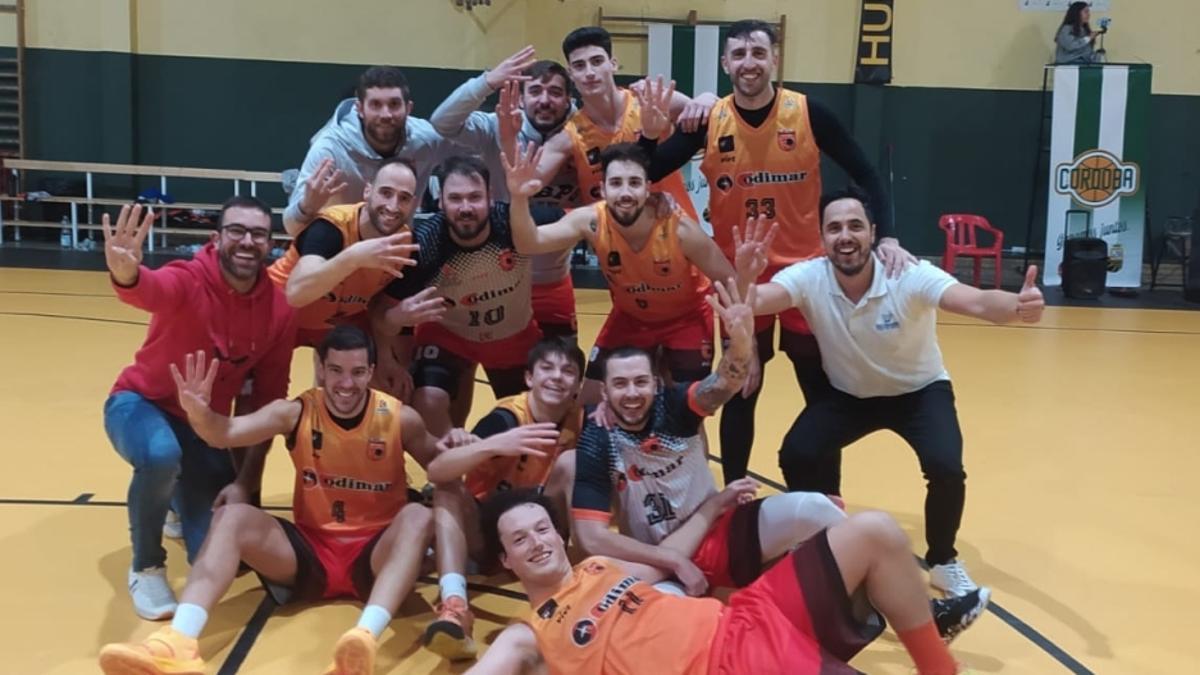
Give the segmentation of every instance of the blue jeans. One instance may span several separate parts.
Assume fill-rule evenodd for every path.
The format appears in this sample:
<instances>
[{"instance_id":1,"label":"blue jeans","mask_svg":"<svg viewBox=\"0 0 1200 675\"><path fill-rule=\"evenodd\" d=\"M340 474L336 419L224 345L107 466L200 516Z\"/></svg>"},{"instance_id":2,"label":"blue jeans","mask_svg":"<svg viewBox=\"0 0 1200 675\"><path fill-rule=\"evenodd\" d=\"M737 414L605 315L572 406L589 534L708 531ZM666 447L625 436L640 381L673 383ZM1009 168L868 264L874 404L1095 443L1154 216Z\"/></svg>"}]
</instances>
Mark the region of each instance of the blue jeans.
<instances>
[{"instance_id":1,"label":"blue jeans","mask_svg":"<svg viewBox=\"0 0 1200 675\"><path fill-rule=\"evenodd\" d=\"M127 499L133 555L133 569L137 571L166 564L166 553L162 545L162 529L169 506L173 504L180 517L189 564L194 560L208 531L212 515L211 505L219 492L236 477L229 451L211 448L194 433L186 421L175 418L139 394L129 391L118 391L109 396L104 405L104 424L107 435L119 455L134 468Z\"/></svg>"}]
</instances>

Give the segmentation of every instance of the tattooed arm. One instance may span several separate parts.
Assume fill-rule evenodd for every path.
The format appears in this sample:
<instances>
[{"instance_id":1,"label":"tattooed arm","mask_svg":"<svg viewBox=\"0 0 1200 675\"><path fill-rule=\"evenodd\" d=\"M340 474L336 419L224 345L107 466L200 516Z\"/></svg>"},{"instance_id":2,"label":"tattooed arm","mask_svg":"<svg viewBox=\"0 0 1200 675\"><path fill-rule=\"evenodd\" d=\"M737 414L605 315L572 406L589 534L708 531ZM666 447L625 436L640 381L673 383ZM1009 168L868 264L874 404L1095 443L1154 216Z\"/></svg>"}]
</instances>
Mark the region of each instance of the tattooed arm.
<instances>
[{"instance_id":1,"label":"tattooed arm","mask_svg":"<svg viewBox=\"0 0 1200 675\"><path fill-rule=\"evenodd\" d=\"M699 382L693 390L691 398L694 404L711 416L740 390L750 374L753 356L754 321L753 306L756 286L751 285L744 300L738 290L736 285L731 278L728 283L715 282L716 294L707 298L721 321L729 338L728 345L724 350L716 372Z\"/></svg>"}]
</instances>

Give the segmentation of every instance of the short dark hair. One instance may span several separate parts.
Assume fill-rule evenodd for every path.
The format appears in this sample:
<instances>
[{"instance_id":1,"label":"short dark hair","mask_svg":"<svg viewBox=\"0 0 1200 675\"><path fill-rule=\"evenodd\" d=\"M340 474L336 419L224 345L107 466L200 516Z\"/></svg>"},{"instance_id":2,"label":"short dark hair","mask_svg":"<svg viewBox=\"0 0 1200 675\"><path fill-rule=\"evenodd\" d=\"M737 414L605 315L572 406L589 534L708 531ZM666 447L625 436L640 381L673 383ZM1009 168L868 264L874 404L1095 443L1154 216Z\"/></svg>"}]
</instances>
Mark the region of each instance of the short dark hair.
<instances>
[{"instance_id":1,"label":"short dark hair","mask_svg":"<svg viewBox=\"0 0 1200 675\"><path fill-rule=\"evenodd\" d=\"M607 169L612 162L622 161L634 163L642 167L648 176L651 164L651 158L642 147L634 143L619 143L607 146L602 152L600 156L603 174L607 175Z\"/></svg>"},{"instance_id":2,"label":"short dark hair","mask_svg":"<svg viewBox=\"0 0 1200 675\"><path fill-rule=\"evenodd\" d=\"M263 201L254 196L242 195L234 195L226 200L221 207L218 222L219 225L224 225L225 216L227 211L233 208L245 208L257 210L265 214L269 220L272 216L271 207Z\"/></svg>"},{"instance_id":3,"label":"short dark hair","mask_svg":"<svg viewBox=\"0 0 1200 675\"><path fill-rule=\"evenodd\" d=\"M321 363L325 362L329 350L344 351L351 351L359 349L366 349L367 353L368 365L374 366L376 362L376 348L373 341L369 335L361 329L355 326L345 324L334 327L322 340L317 347L317 353Z\"/></svg>"},{"instance_id":4,"label":"short dark hair","mask_svg":"<svg viewBox=\"0 0 1200 675\"><path fill-rule=\"evenodd\" d=\"M582 377L585 369L585 358L583 352L575 343L560 336L550 336L540 340L532 347L527 356L526 371L533 372L538 362L552 355L557 355L576 365Z\"/></svg>"},{"instance_id":5,"label":"short dark hair","mask_svg":"<svg viewBox=\"0 0 1200 675\"><path fill-rule=\"evenodd\" d=\"M405 101L411 101L408 80L401 69L391 66L372 66L360 75L356 89L356 95L359 101L365 100L367 90L373 88L399 88Z\"/></svg>"},{"instance_id":6,"label":"short dark hair","mask_svg":"<svg viewBox=\"0 0 1200 675\"><path fill-rule=\"evenodd\" d=\"M762 32L766 34L771 45L774 46L778 44L778 36L774 26L767 22L756 19L743 19L735 22L729 26L723 48L727 48L730 40L735 39L748 39L755 32Z\"/></svg>"},{"instance_id":7,"label":"short dark hair","mask_svg":"<svg viewBox=\"0 0 1200 675\"><path fill-rule=\"evenodd\" d=\"M418 175L416 164L410 159L406 157L392 156L382 160L376 170L376 176L387 167L393 165L401 165L407 168L413 174L414 178Z\"/></svg>"},{"instance_id":8,"label":"short dark hair","mask_svg":"<svg viewBox=\"0 0 1200 675\"><path fill-rule=\"evenodd\" d=\"M564 524L553 503L548 497L534 488L521 488L517 489L497 491L483 501L479 508L481 526L484 543L485 562L499 561L504 549L498 530L498 521L507 512L516 507L527 504L535 504L545 509L548 514L555 529L565 538Z\"/></svg>"},{"instance_id":9,"label":"short dark hair","mask_svg":"<svg viewBox=\"0 0 1200 675\"><path fill-rule=\"evenodd\" d=\"M481 178L485 186L490 186L490 173L485 163L479 157L472 155L454 155L443 161L440 168L443 184L450 175L458 175L466 177L472 177L477 176Z\"/></svg>"},{"instance_id":10,"label":"short dark hair","mask_svg":"<svg viewBox=\"0 0 1200 675\"><path fill-rule=\"evenodd\" d=\"M844 199L853 199L859 201L862 205L869 225L875 222L871 206L871 200L867 193L856 185L852 184L844 188L828 192L821 196L819 204L819 221L822 226L825 222L825 210L830 203Z\"/></svg>"},{"instance_id":11,"label":"short dark hair","mask_svg":"<svg viewBox=\"0 0 1200 675\"><path fill-rule=\"evenodd\" d=\"M569 91L571 84L571 80L565 67L556 61L543 59L536 62L523 71L523 75L529 77L531 81L541 81L549 79L554 76L560 76L564 82Z\"/></svg>"},{"instance_id":12,"label":"short dark hair","mask_svg":"<svg viewBox=\"0 0 1200 675\"><path fill-rule=\"evenodd\" d=\"M629 346L624 346L616 349L607 355L604 360L602 371L602 378L606 381L608 373L608 366L611 361L615 359L622 359L641 356L647 359L651 367L651 374L653 375L655 371L655 362L653 354L645 349Z\"/></svg>"},{"instance_id":13,"label":"short dark hair","mask_svg":"<svg viewBox=\"0 0 1200 675\"><path fill-rule=\"evenodd\" d=\"M583 47L594 46L602 48L608 56L612 57L612 41L610 33L604 28L597 26L588 26L578 28L570 32L562 41L563 56L569 60L572 52Z\"/></svg>"}]
</instances>

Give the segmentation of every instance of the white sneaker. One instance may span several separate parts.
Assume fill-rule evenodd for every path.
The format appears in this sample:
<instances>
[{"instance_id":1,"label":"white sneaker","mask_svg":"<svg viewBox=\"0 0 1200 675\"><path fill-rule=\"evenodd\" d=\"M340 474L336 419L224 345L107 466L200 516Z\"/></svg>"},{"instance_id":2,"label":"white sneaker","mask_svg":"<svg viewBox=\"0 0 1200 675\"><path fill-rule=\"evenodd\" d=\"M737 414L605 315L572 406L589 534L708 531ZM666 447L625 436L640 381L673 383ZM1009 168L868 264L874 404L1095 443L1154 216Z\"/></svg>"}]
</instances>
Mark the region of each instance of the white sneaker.
<instances>
[{"instance_id":1,"label":"white sneaker","mask_svg":"<svg viewBox=\"0 0 1200 675\"><path fill-rule=\"evenodd\" d=\"M933 566L930 570L930 582L932 586L940 590L948 597L960 597L966 595L979 588L977 584L971 579L961 561L955 559L943 564Z\"/></svg>"},{"instance_id":2,"label":"white sneaker","mask_svg":"<svg viewBox=\"0 0 1200 675\"><path fill-rule=\"evenodd\" d=\"M183 535L181 520L177 513L169 509L163 527L163 536L172 539L182 539Z\"/></svg>"},{"instance_id":3,"label":"white sneaker","mask_svg":"<svg viewBox=\"0 0 1200 675\"><path fill-rule=\"evenodd\" d=\"M177 606L177 600L167 580L164 567L155 567L136 572L130 569L128 576L128 586L136 614L144 619L153 621L172 618Z\"/></svg>"}]
</instances>

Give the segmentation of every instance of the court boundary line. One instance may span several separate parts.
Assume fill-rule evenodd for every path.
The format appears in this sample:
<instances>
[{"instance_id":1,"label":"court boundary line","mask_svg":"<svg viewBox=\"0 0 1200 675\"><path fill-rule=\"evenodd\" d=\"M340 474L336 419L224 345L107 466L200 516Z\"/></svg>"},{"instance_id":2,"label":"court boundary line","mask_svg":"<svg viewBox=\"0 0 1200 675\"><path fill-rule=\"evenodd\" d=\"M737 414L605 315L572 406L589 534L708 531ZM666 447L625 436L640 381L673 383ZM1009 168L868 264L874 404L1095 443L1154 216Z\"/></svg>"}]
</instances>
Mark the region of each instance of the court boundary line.
<instances>
[{"instance_id":1,"label":"court boundary line","mask_svg":"<svg viewBox=\"0 0 1200 675\"><path fill-rule=\"evenodd\" d=\"M1094 675L1094 672L1036 629L993 600L986 609L1074 675ZM244 648L236 665L229 671L224 663L217 675L234 675L254 645L266 622L277 607L268 593L240 635L234 649ZM0 505L94 506L125 507L127 502L115 501L95 501L91 499L94 493L82 493L73 499L22 499L0 498ZM513 590L488 584L468 582L468 589L520 601L528 601L527 595ZM747 475L765 485L781 492L787 492L787 487L774 480L748 470ZM437 585L436 579L427 575L421 575L416 581L432 585ZM289 511L291 506L267 506L259 507L267 511ZM719 457L707 454L708 461L719 463ZM920 565L927 570L924 560L914 555ZM226 663L235 656L235 651L231 650ZM271 606L269 611L263 608L268 602Z\"/></svg>"},{"instance_id":2,"label":"court boundary line","mask_svg":"<svg viewBox=\"0 0 1200 675\"><path fill-rule=\"evenodd\" d=\"M1048 638L1009 611L993 601L989 601L987 610L997 616L1000 620L1032 643L1075 675L1095 675L1092 671ZM746 475L782 493L788 492L785 485L748 470ZM922 569L928 570L927 564L918 556L914 555ZM708 460L719 465L720 458L708 453Z\"/></svg>"}]
</instances>

